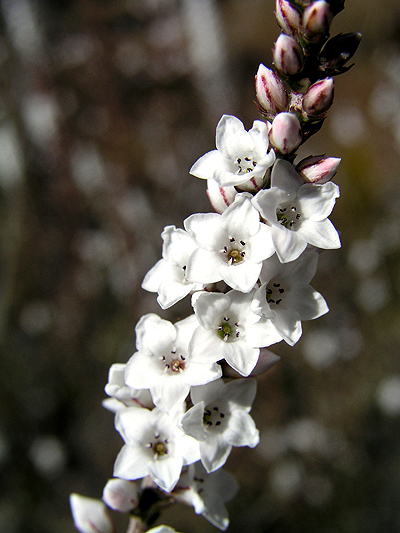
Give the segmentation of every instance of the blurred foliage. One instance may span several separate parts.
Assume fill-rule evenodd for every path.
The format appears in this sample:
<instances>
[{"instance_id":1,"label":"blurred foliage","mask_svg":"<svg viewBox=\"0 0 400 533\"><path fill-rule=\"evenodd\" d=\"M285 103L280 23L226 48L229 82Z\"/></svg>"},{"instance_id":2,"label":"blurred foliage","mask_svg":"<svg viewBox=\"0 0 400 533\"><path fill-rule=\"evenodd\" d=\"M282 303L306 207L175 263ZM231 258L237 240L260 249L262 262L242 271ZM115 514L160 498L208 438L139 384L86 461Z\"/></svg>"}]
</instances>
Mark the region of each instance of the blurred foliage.
<instances>
[{"instance_id":1,"label":"blurred foliage","mask_svg":"<svg viewBox=\"0 0 400 533\"><path fill-rule=\"evenodd\" d=\"M238 115L248 128L258 118L254 98L253 78L260 62L270 65L270 50L279 32L273 18L273 0L0 0L0 331L1 347L0 402L0 533L66 533L74 530L67 499L70 491L100 498L121 444L110 414L100 406L110 364L126 361L135 350L134 326L142 314L155 311L171 321L190 313L188 300L166 312L159 310L154 296L139 288L144 275L161 255L161 230L169 223L181 228L183 219L194 212L209 211L204 182L189 176L188 169L199 156L214 147L215 124L223 113ZM343 158L336 180L343 192L332 218L342 237L342 250L321 253L319 272L313 284L327 299L332 312L314 323L305 324L303 337L295 348L275 347L283 362L259 379L259 390L253 413L263 439L256 450L235 449L226 467L239 479L242 489L230 506L231 532L306 533L375 533L400 531L400 310L399 303L400 217L399 184L400 118L400 8L396 0L368 3L352 0L334 21L332 33L362 31L363 39L352 70L337 80L335 103L320 133L302 148L298 158L323 153ZM214 530L190 509L173 507L162 520L187 533Z\"/></svg>"}]
</instances>

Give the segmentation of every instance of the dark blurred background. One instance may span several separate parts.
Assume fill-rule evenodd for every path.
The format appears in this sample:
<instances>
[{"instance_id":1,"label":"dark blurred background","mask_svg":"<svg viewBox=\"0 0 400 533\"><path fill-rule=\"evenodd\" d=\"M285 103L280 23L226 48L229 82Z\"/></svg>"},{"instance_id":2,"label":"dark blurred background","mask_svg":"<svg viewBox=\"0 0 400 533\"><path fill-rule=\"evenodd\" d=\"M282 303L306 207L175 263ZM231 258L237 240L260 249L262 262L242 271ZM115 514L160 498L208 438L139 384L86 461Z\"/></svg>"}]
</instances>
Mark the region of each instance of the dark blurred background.
<instances>
[{"instance_id":1,"label":"dark blurred background","mask_svg":"<svg viewBox=\"0 0 400 533\"><path fill-rule=\"evenodd\" d=\"M274 0L0 0L0 357L0 533L73 533L68 498L70 491L100 498L122 441L113 426L113 415L100 406L110 364L127 361L135 349L134 327L141 314L155 312L171 320L190 314L189 299L162 313L154 296L139 288L145 272L161 257L161 230L170 223L182 228L182 220L194 212L210 211L203 182L187 174L196 159L214 147L215 125L223 113L238 115L248 129L258 117L252 83L260 61L271 67L271 48L280 31L273 18ZM280 364L261 378L253 413L262 436L257 449L235 449L226 466L239 480L242 490L229 506L232 532L262 533L400 533L400 171L400 5L397 0L349 0L346 9L334 19L332 33L360 31L364 34L352 71L336 79L336 99L322 130L301 149L299 156L325 154L343 158L336 179L342 194L331 218L342 235L342 250L323 252L313 286L325 296L331 313L304 326L304 336L293 349L278 344L275 351L283 358ZM175 506L160 520L185 533L217 531L191 509Z\"/></svg>"}]
</instances>

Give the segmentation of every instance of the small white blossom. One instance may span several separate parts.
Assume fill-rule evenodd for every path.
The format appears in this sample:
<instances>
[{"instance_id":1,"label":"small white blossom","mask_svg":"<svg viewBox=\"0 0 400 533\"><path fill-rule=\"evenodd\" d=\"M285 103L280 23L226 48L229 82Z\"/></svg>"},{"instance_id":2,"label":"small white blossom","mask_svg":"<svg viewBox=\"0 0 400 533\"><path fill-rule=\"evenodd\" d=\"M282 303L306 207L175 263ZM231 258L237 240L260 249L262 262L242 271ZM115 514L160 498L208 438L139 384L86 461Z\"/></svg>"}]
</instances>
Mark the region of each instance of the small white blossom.
<instances>
[{"instance_id":1,"label":"small white blossom","mask_svg":"<svg viewBox=\"0 0 400 533\"><path fill-rule=\"evenodd\" d=\"M196 514L201 514L212 524L224 532L229 524L229 518L225 503L231 500L236 494L238 490L238 484L231 474L221 469L211 473L207 473L200 461L183 469L182 474L173 492L174 499L180 502L194 507Z\"/></svg>"},{"instance_id":2,"label":"small white blossom","mask_svg":"<svg viewBox=\"0 0 400 533\"><path fill-rule=\"evenodd\" d=\"M225 384L221 379L210 384L192 388L191 397L194 406L188 410L182 419L182 426L185 432L199 441L201 460L207 472L213 472L225 464L233 446L246 446L255 447L259 441L259 433L252 418L249 414L256 392L256 381L250 379L244 380L235 380Z\"/></svg>"},{"instance_id":3,"label":"small white blossom","mask_svg":"<svg viewBox=\"0 0 400 533\"><path fill-rule=\"evenodd\" d=\"M246 181L253 188L261 188L265 180L266 171L275 162L275 154L273 150L269 150L268 125L264 122L258 120L253 122L253 127L247 132L239 119L230 115L223 115L217 126L216 133L216 149L205 154L191 167L190 172L194 176L205 179L214 179L223 187L239 185L242 189L246 190Z\"/></svg>"},{"instance_id":4,"label":"small white blossom","mask_svg":"<svg viewBox=\"0 0 400 533\"><path fill-rule=\"evenodd\" d=\"M191 350L196 359L208 363L223 359L236 371L244 376L248 376L256 366L260 353L260 347L265 347L280 341L282 338L269 319L262 318L254 314L251 310L251 305L254 295L254 291L248 294L241 293L236 291L231 291L226 294L216 293L196 293L192 299L192 304L200 325L194 332L190 345Z\"/></svg>"},{"instance_id":5,"label":"small white blossom","mask_svg":"<svg viewBox=\"0 0 400 533\"><path fill-rule=\"evenodd\" d=\"M166 226L162 234L163 243L162 254L163 258L157 262L154 266L146 275L142 283L142 288L150 292L158 292L157 300L162 309L167 309L182 299L191 292L202 289L205 286L201 283L189 282L186 276L186 271L188 260L191 254L197 247L190 235L183 230L172 226Z\"/></svg>"},{"instance_id":6,"label":"small white blossom","mask_svg":"<svg viewBox=\"0 0 400 533\"><path fill-rule=\"evenodd\" d=\"M150 409L154 407L149 389L134 389L125 384L125 371L126 365L124 364L115 363L110 368L108 378L108 382L105 387L105 392L110 398L103 400L102 405L107 409L115 413L121 409L128 407L142 407Z\"/></svg>"},{"instance_id":7,"label":"small white blossom","mask_svg":"<svg viewBox=\"0 0 400 533\"><path fill-rule=\"evenodd\" d=\"M182 466L190 464L199 460L199 452L198 443L192 438L186 435L178 426L178 419L182 417L183 411L183 405L179 405L170 415L163 412L156 408L151 411L144 409L128 408L117 413L115 425L117 429L126 443L122 448L116 459L114 467L114 476L128 480L134 480L149 476L162 489L169 492L173 489L180 477Z\"/></svg>"},{"instance_id":8,"label":"small white blossom","mask_svg":"<svg viewBox=\"0 0 400 533\"><path fill-rule=\"evenodd\" d=\"M253 203L267 223L271 226L272 237L276 252L281 262L287 262L295 260L304 251L308 244L325 249L340 248L340 241L338 233L328 218L339 195L339 187L331 181L323 184L304 183L292 164L280 158L275 164L272 171L270 189L260 191L253 199Z\"/></svg>"},{"instance_id":9,"label":"small white blossom","mask_svg":"<svg viewBox=\"0 0 400 533\"><path fill-rule=\"evenodd\" d=\"M79 495L73 492L70 496L70 505L75 527L77 528L80 533L114 533L115 529L105 504L100 500Z\"/></svg>"},{"instance_id":10,"label":"small white blossom","mask_svg":"<svg viewBox=\"0 0 400 533\"><path fill-rule=\"evenodd\" d=\"M258 211L252 206L251 197L247 192L236 195L235 201L220 215L215 213L190 215L184 222L185 228L197 243L199 247L192 254L187 264L186 276L188 280L204 283L213 283L223 280L233 289L243 292L249 292L254 286L261 270L262 261L273 254L275 250L272 241L270 227L261 223Z\"/></svg>"},{"instance_id":11,"label":"small white blossom","mask_svg":"<svg viewBox=\"0 0 400 533\"><path fill-rule=\"evenodd\" d=\"M305 251L297 260L282 264L275 255L264 262L260 277L261 285L256 291L252 306L253 312L265 318L269 318L279 333L288 344L293 345L298 341L302 333L301 321L315 319L328 312L328 307L322 295L312 288L309 283L316 273L318 257L318 253Z\"/></svg>"},{"instance_id":12,"label":"small white blossom","mask_svg":"<svg viewBox=\"0 0 400 533\"><path fill-rule=\"evenodd\" d=\"M189 393L191 386L204 384L220 377L222 372L220 366L213 362L206 364L194 358L188 348L193 333L199 324L194 314L174 325L170 322L162 319L157 314L147 314L140 319L136 327L137 349L126 365L125 380L128 385L135 389L149 389L154 403L160 409L167 412L177 403L183 402Z\"/></svg>"}]
</instances>

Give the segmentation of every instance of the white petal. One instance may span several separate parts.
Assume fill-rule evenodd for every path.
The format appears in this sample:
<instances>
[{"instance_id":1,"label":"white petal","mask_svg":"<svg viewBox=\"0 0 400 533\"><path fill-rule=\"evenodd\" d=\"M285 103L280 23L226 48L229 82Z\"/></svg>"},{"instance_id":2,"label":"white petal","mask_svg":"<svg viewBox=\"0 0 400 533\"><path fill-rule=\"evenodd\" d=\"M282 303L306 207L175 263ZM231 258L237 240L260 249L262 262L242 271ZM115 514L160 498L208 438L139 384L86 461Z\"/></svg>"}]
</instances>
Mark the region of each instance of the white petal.
<instances>
[{"instance_id":1,"label":"white petal","mask_svg":"<svg viewBox=\"0 0 400 533\"><path fill-rule=\"evenodd\" d=\"M253 262L261 262L273 255L275 251L275 247L272 239L272 235L271 228L264 223L260 223L259 230L257 233L248 240L247 244L250 250L250 257Z\"/></svg>"},{"instance_id":2,"label":"white petal","mask_svg":"<svg viewBox=\"0 0 400 533\"><path fill-rule=\"evenodd\" d=\"M226 232L221 226L221 217L223 216L216 213L197 213L190 216L184 220L184 226L186 230L195 241L203 248L210 250L220 249L226 236Z\"/></svg>"},{"instance_id":3,"label":"white petal","mask_svg":"<svg viewBox=\"0 0 400 533\"><path fill-rule=\"evenodd\" d=\"M208 293L204 292L192 299L192 305L201 326L208 329L216 329L220 325L220 321L223 316L225 311L229 308L231 301L228 295L217 293Z\"/></svg>"},{"instance_id":4,"label":"white petal","mask_svg":"<svg viewBox=\"0 0 400 533\"><path fill-rule=\"evenodd\" d=\"M182 457L177 455L172 455L170 456L161 458L150 462L148 466L150 476L159 487L167 492L171 492L178 481L182 470Z\"/></svg>"},{"instance_id":5,"label":"white petal","mask_svg":"<svg viewBox=\"0 0 400 533\"><path fill-rule=\"evenodd\" d=\"M166 280L161 283L158 288L158 294L157 301L162 309L167 309L171 307L188 295L192 290L200 284L190 283L185 284L170 280Z\"/></svg>"},{"instance_id":6,"label":"white petal","mask_svg":"<svg viewBox=\"0 0 400 533\"><path fill-rule=\"evenodd\" d=\"M259 432L256 427L254 421L250 415L244 411L240 410L234 410L229 418L228 427L224 433L224 436L228 443L234 446L244 446L255 447L259 442Z\"/></svg>"},{"instance_id":7,"label":"white petal","mask_svg":"<svg viewBox=\"0 0 400 533\"><path fill-rule=\"evenodd\" d=\"M257 384L256 380L250 379L240 379L229 382L225 385L224 392L224 396L236 410L239 408L248 412L249 412L256 396Z\"/></svg>"},{"instance_id":8,"label":"white petal","mask_svg":"<svg viewBox=\"0 0 400 533\"><path fill-rule=\"evenodd\" d=\"M254 147L254 142L250 134L245 130L242 122L236 117L229 115L223 115L217 126L216 133L216 147L224 156L231 160L234 160L243 153L251 152Z\"/></svg>"},{"instance_id":9,"label":"white petal","mask_svg":"<svg viewBox=\"0 0 400 533\"><path fill-rule=\"evenodd\" d=\"M250 261L244 261L237 264L227 265L222 265L219 270L222 278L225 282L228 285L233 289L245 293L250 292L254 287L258 279L262 265L261 263L254 263Z\"/></svg>"},{"instance_id":10,"label":"white petal","mask_svg":"<svg viewBox=\"0 0 400 533\"><path fill-rule=\"evenodd\" d=\"M175 405L184 401L188 395L190 390L190 386L181 380L177 381L182 375L175 376L165 375L165 379L155 385L151 386L150 390L154 404L162 411L166 413L169 413Z\"/></svg>"},{"instance_id":11,"label":"white petal","mask_svg":"<svg viewBox=\"0 0 400 533\"><path fill-rule=\"evenodd\" d=\"M165 259L161 259L148 271L143 280L142 284L142 288L150 292L158 292L158 288L160 284L167 274L167 276L171 268L168 264Z\"/></svg>"},{"instance_id":12,"label":"white petal","mask_svg":"<svg viewBox=\"0 0 400 533\"><path fill-rule=\"evenodd\" d=\"M254 368L257 362L259 354L259 349L250 347L244 342L239 340L231 343L224 343L222 347L223 349L223 355L227 363L235 370L243 376L248 376Z\"/></svg>"},{"instance_id":13,"label":"white petal","mask_svg":"<svg viewBox=\"0 0 400 533\"><path fill-rule=\"evenodd\" d=\"M214 330L206 329L200 327L195 330L189 347L189 351L191 354L192 361L204 364L214 363L223 358L221 348L223 341L219 338Z\"/></svg>"},{"instance_id":14,"label":"white petal","mask_svg":"<svg viewBox=\"0 0 400 533\"><path fill-rule=\"evenodd\" d=\"M191 386L197 386L206 384L216 379L220 378L222 374L222 370L219 364L214 363L210 364L191 362L189 367L185 372L185 378L187 382Z\"/></svg>"},{"instance_id":15,"label":"white petal","mask_svg":"<svg viewBox=\"0 0 400 533\"><path fill-rule=\"evenodd\" d=\"M138 351L149 351L154 354L159 354L166 350L169 351L171 346L174 342L176 337L176 331L172 323L166 320L161 319L159 316L153 313L149 313L149 314L142 316L135 328L136 338L136 344Z\"/></svg>"},{"instance_id":16,"label":"white petal","mask_svg":"<svg viewBox=\"0 0 400 533\"><path fill-rule=\"evenodd\" d=\"M301 186L298 192L298 197L301 207L301 214L310 219L318 221L327 218L331 213L335 204L336 200L340 195L338 186L331 182L329 182L321 185L315 184L305 184Z\"/></svg>"},{"instance_id":17,"label":"white petal","mask_svg":"<svg viewBox=\"0 0 400 533\"><path fill-rule=\"evenodd\" d=\"M267 347L278 342L282 340L281 336L273 325L270 319L261 319L256 323L248 326L247 331L247 341L251 346L260 347Z\"/></svg>"},{"instance_id":18,"label":"white petal","mask_svg":"<svg viewBox=\"0 0 400 533\"><path fill-rule=\"evenodd\" d=\"M222 279L220 268L226 265L220 254L202 248L198 248L193 253L189 259L188 264L187 262L186 276L189 281L205 284L217 282Z\"/></svg>"},{"instance_id":19,"label":"white petal","mask_svg":"<svg viewBox=\"0 0 400 533\"><path fill-rule=\"evenodd\" d=\"M310 320L318 318L329 311L328 307L325 300L320 293L313 289L309 284L296 284L296 285L292 291L294 307L300 316L301 320Z\"/></svg>"},{"instance_id":20,"label":"white petal","mask_svg":"<svg viewBox=\"0 0 400 533\"><path fill-rule=\"evenodd\" d=\"M116 477L128 480L133 480L142 478L148 475L148 470L147 466L149 458L141 447L135 447L127 445L124 445L118 455L115 461L113 475Z\"/></svg>"},{"instance_id":21,"label":"white petal","mask_svg":"<svg viewBox=\"0 0 400 533\"><path fill-rule=\"evenodd\" d=\"M187 411L182 419L181 423L182 427L186 434L194 438L199 441L205 441L207 437L207 434L204 428L203 420L205 404L203 400L195 405Z\"/></svg>"},{"instance_id":22,"label":"white petal","mask_svg":"<svg viewBox=\"0 0 400 533\"><path fill-rule=\"evenodd\" d=\"M212 472L218 469L224 465L231 451L232 447L231 445L227 443L222 434L210 435L210 433L206 441L200 443L200 448L201 460L207 472Z\"/></svg>"},{"instance_id":23,"label":"white petal","mask_svg":"<svg viewBox=\"0 0 400 533\"><path fill-rule=\"evenodd\" d=\"M223 393L224 388L226 387L223 380L219 379L202 386L194 387L191 390L191 398L193 403L196 404L203 401L207 404L214 401L220 397Z\"/></svg>"},{"instance_id":24,"label":"white petal","mask_svg":"<svg viewBox=\"0 0 400 533\"><path fill-rule=\"evenodd\" d=\"M303 220L298 231L299 235L310 244L323 249L335 249L340 248L341 245L339 236L337 231L331 222L327 219L320 221Z\"/></svg>"},{"instance_id":25,"label":"white petal","mask_svg":"<svg viewBox=\"0 0 400 533\"><path fill-rule=\"evenodd\" d=\"M287 161L282 159L278 159L275 163L272 169L271 180L271 187L277 187L282 190L288 193L297 193L297 191L304 183L302 179L298 173L293 165Z\"/></svg>"},{"instance_id":26,"label":"white petal","mask_svg":"<svg viewBox=\"0 0 400 533\"><path fill-rule=\"evenodd\" d=\"M271 227L273 241L276 249L277 256L282 263L293 261L298 258L307 246L307 241L303 235L303 233L299 233L299 231L292 231L278 224Z\"/></svg>"},{"instance_id":27,"label":"white petal","mask_svg":"<svg viewBox=\"0 0 400 533\"><path fill-rule=\"evenodd\" d=\"M227 166L226 165L225 157L217 150L213 150L205 154L196 161L189 171L190 174L199 178L208 179L213 179L214 172L216 168Z\"/></svg>"},{"instance_id":28,"label":"white petal","mask_svg":"<svg viewBox=\"0 0 400 533\"><path fill-rule=\"evenodd\" d=\"M271 320L273 324L279 333L282 337L288 344L292 346L298 341L301 336L302 332L301 322L299 313L293 309L282 309L276 312L276 317Z\"/></svg>"},{"instance_id":29,"label":"white petal","mask_svg":"<svg viewBox=\"0 0 400 533\"><path fill-rule=\"evenodd\" d=\"M146 439L149 429L153 419L152 412L147 409L133 407L129 407L117 413L115 420L115 427L127 444L135 445Z\"/></svg>"},{"instance_id":30,"label":"white petal","mask_svg":"<svg viewBox=\"0 0 400 533\"><path fill-rule=\"evenodd\" d=\"M181 229L176 229L175 226L166 226L162 234L163 242L163 258L165 258L168 263L178 266L182 268L186 263L187 259L196 247L196 244L190 235L185 231Z\"/></svg>"},{"instance_id":31,"label":"white petal","mask_svg":"<svg viewBox=\"0 0 400 533\"><path fill-rule=\"evenodd\" d=\"M129 360L126 365L125 374L125 380L127 385L135 389L148 389L160 380L164 375L164 366L161 360L154 356L148 353L136 352Z\"/></svg>"},{"instance_id":32,"label":"white petal","mask_svg":"<svg viewBox=\"0 0 400 533\"><path fill-rule=\"evenodd\" d=\"M241 193L235 196L235 201L225 210L221 216L221 224L226 230L229 233L237 238L246 238L251 235L255 235L259 229L260 225L260 218L259 213L255 207L251 204L251 196L247 193Z\"/></svg>"}]
</instances>

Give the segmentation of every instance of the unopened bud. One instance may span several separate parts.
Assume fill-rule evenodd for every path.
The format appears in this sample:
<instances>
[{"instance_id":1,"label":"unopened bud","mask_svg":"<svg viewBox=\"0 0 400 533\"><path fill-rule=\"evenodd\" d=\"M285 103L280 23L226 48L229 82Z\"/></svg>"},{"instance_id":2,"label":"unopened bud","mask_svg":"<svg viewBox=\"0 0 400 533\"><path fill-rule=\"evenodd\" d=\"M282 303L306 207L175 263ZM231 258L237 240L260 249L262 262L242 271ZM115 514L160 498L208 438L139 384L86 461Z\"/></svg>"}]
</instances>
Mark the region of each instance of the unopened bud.
<instances>
[{"instance_id":1,"label":"unopened bud","mask_svg":"<svg viewBox=\"0 0 400 533\"><path fill-rule=\"evenodd\" d=\"M237 192L234 186L221 187L216 181L212 179L207 179L207 195L212 206L217 213L221 214L234 200Z\"/></svg>"},{"instance_id":2,"label":"unopened bud","mask_svg":"<svg viewBox=\"0 0 400 533\"><path fill-rule=\"evenodd\" d=\"M108 480L103 491L103 501L112 509L124 513L128 512L135 508L138 504L138 498L136 486L134 482L125 480L123 479L116 478Z\"/></svg>"},{"instance_id":3,"label":"unopened bud","mask_svg":"<svg viewBox=\"0 0 400 533\"><path fill-rule=\"evenodd\" d=\"M111 533L115 531L111 518L105 505L101 500L85 497L75 493L70 495L70 505L75 527L77 528L80 533L92 533L95 531L99 533Z\"/></svg>"},{"instance_id":4,"label":"unopened bud","mask_svg":"<svg viewBox=\"0 0 400 533\"><path fill-rule=\"evenodd\" d=\"M282 33L278 38L273 49L273 60L275 65L279 72L285 76L292 76L302 72L304 65L304 56L302 48L294 38Z\"/></svg>"},{"instance_id":5,"label":"unopened bud","mask_svg":"<svg viewBox=\"0 0 400 533\"><path fill-rule=\"evenodd\" d=\"M280 112L285 111L288 107L288 103L289 101L287 92L283 83L275 74L272 70L260 64L255 80L255 84L256 96L262 112L264 114L269 118L273 118Z\"/></svg>"},{"instance_id":6,"label":"unopened bud","mask_svg":"<svg viewBox=\"0 0 400 533\"><path fill-rule=\"evenodd\" d=\"M276 116L273 122L269 134L270 144L282 154L288 154L294 151L300 144L302 140L302 133L300 124L298 118L293 113L283 112Z\"/></svg>"},{"instance_id":7,"label":"unopened bud","mask_svg":"<svg viewBox=\"0 0 400 533\"><path fill-rule=\"evenodd\" d=\"M328 3L324 0L319 0L312 3L304 10L302 21L302 30L306 38L313 41L321 39L328 36L331 22L333 17Z\"/></svg>"},{"instance_id":8,"label":"unopened bud","mask_svg":"<svg viewBox=\"0 0 400 533\"><path fill-rule=\"evenodd\" d=\"M289 35L294 35L300 27L300 23L301 19L300 15L296 8L294 8L288 0L276 0L275 5L275 13L276 19L279 25L284 32Z\"/></svg>"},{"instance_id":9,"label":"unopened bud","mask_svg":"<svg viewBox=\"0 0 400 533\"><path fill-rule=\"evenodd\" d=\"M324 80L320 80L310 86L304 96L302 105L305 112L309 117L321 117L327 112L333 102L334 92L334 82L332 78L325 78Z\"/></svg>"},{"instance_id":10,"label":"unopened bud","mask_svg":"<svg viewBox=\"0 0 400 533\"><path fill-rule=\"evenodd\" d=\"M296 169L299 174L305 183L313 183L322 184L332 179L336 172L341 160L340 158L321 156L310 156L297 163Z\"/></svg>"}]
</instances>

